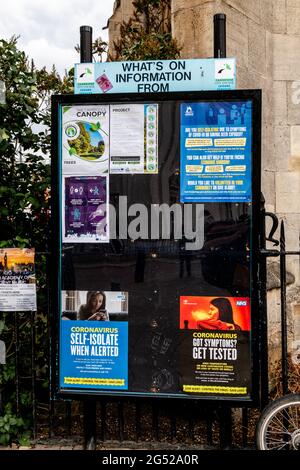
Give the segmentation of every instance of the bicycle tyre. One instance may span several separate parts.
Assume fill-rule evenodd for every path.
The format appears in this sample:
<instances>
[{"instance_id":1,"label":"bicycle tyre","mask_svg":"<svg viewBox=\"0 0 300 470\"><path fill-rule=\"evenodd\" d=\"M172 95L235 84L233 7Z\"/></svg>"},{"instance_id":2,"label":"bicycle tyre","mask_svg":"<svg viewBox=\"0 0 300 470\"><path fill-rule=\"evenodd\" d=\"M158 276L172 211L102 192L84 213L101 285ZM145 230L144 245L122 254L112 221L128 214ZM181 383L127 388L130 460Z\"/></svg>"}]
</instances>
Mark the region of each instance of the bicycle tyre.
<instances>
[{"instance_id":1,"label":"bicycle tyre","mask_svg":"<svg viewBox=\"0 0 300 470\"><path fill-rule=\"evenodd\" d=\"M300 450L300 394L290 394L276 400L265 407L258 421L256 429L256 442L259 450Z\"/></svg>"}]
</instances>

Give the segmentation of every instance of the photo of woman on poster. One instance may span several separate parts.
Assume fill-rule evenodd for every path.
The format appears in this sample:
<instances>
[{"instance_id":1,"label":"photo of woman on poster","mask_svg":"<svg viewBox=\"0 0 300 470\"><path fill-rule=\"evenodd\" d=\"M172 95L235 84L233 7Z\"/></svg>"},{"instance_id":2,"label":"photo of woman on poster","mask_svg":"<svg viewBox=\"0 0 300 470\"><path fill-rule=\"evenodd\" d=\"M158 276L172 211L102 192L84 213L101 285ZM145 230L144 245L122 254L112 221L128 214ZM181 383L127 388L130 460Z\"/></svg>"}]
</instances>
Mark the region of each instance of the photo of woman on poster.
<instances>
[{"instance_id":1,"label":"photo of woman on poster","mask_svg":"<svg viewBox=\"0 0 300 470\"><path fill-rule=\"evenodd\" d=\"M233 317L233 312L232 307L230 301L226 298L215 298L210 302L208 311L196 310L192 311L192 315L194 319L197 323L197 329L206 330L241 330L240 326L234 322Z\"/></svg>"},{"instance_id":2,"label":"photo of woman on poster","mask_svg":"<svg viewBox=\"0 0 300 470\"><path fill-rule=\"evenodd\" d=\"M106 296L104 292L100 291L88 291L86 297L86 303L80 306L77 317L77 320L90 320L109 321L109 316L106 309Z\"/></svg>"},{"instance_id":3,"label":"photo of woman on poster","mask_svg":"<svg viewBox=\"0 0 300 470\"><path fill-rule=\"evenodd\" d=\"M61 303L62 307L61 320L69 320L86 321L90 320L97 321L128 321L128 292L110 291L100 290L91 291L81 290L70 290L62 291L62 296Z\"/></svg>"},{"instance_id":4,"label":"photo of woman on poster","mask_svg":"<svg viewBox=\"0 0 300 470\"><path fill-rule=\"evenodd\" d=\"M250 299L247 297L227 297L205 296L182 296L180 299L180 329L202 330L237 331L251 331L251 318Z\"/></svg>"}]
</instances>

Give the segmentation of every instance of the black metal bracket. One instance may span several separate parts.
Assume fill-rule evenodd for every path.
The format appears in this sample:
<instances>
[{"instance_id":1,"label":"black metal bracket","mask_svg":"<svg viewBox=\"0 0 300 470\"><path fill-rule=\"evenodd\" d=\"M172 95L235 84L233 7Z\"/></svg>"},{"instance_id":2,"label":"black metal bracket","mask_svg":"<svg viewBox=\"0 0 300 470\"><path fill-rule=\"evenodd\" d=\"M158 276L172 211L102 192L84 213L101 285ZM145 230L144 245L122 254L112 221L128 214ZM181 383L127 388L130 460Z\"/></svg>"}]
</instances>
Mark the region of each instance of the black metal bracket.
<instances>
[{"instance_id":1,"label":"black metal bracket","mask_svg":"<svg viewBox=\"0 0 300 470\"><path fill-rule=\"evenodd\" d=\"M262 247L260 250L260 254L265 257L279 257L281 252L279 250L275 249L267 249L265 246L267 241L273 243L273 246L279 246L280 242L279 240L273 237L273 236L277 229L279 225L279 221L277 216L273 213L271 212L267 212L263 211L262 213L262 217L264 218L263 222L264 230L263 228L264 244L263 242ZM272 219L272 226L270 230L268 235L266 235L265 230L265 221L268 216Z\"/></svg>"},{"instance_id":2,"label":"black metal bracket","mask_svg":"<svg viewBox=\"0 0 300 470\"><path fill-rule=\"evenodd\" d=\"M273 236L277 229L279 225L279 221L277 216L274 213L270 212L265 212L265 217L270 217L272 220L273 224L268 236L266 236L266 241L270 241L274 246L278 246L280 241L274 238L273 237Z\"/></svg>"}]
</instances>

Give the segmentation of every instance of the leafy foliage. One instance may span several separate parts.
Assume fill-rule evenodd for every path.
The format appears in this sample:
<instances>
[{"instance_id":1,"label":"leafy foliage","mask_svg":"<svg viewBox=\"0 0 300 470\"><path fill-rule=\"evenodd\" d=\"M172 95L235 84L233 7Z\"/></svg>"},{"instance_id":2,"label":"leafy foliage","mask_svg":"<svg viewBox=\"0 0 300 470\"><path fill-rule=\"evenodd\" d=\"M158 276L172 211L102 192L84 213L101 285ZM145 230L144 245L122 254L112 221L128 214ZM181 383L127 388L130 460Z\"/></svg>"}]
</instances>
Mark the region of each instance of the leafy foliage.
<instances>
[{"instance_id":1,"label":"leafy foliage","mask_svg":"<svg viewBox=\"0 0 300 470\"><path fill-rule=\"evenodd\" d=\"M92 45L92 54L95 59L99 60L102 62L106 56L108 48L108 46L107 42L103 41L101 37L97 37L99 38L96 38ZM75 47L76 52L80 53L80 46L77 44Z\"/></svg>"},{"instance_id":2,"label":"leafy foliage","mask_svg":"<svg viewBox=\"0 0 300 470\"><path fill-rule=\"evenodd\" d=\"M62 81L54 68L49 74L46 69L36 70L33 64L29 64L24 52L17 50L17 39L13 38L9 41L0 40L0 80L4 80L6 87L6 105L0 105L0 149L2 173L0 190L1 202L0 212L1 246L32 246L41 251L47 249L48 232L45 228L49 221L49 203L50 167L45 162L45 158L49 158L50 150L50 97L53 92L59 93L70 89L70 76Z\"/></svg>"},{"instance_id":3,"label":"leafy foliage","mask_svg":"<svg viewBox=\"0 0 300 470\"><path fill-rule=\"evenodd\" d=\"M120 29L120 39L114 42L114 52L109 57L110 60L124 61L147 60L160 60L175 59L179 57L180 53L180 48L176 40L172 38L171 27L171 17L170 13L171 5L171 0L136 0L133 2L134 10L133 16L127 22L123 22Z\"/></svg>"},{"instance_id":4,"label":"leafy foliage","mask_svg":"<svg viewBox=\"0 0 300 470\"><path fill-rule=\"evenodd\" d=\"M35 338L38 352L36 356L35 371L41 384L47 384L47 375L48 353L44 339L47 332L46 260L50 229L50 130L50 99L52 93L66 93L72 91L72 73L62 79L54 69L50 73L44 68L40 70L29 62L24 52L20 51L17 46L17 37L7 40L0 40L0 80L5 81L6 93L6 103L0 105L0 145L1 167L0 195L1 199L0 214L0 231L1 235L0 248L9 247L34 247L37 253L36 260L38 299L39 310L34 320ZM4 406L4 413L0 418L0 443L5 444L17 438L21 441L28 439L28 430L31 426L32 399L31 394L32 367L31 360L31 336L32 320L31 316L7 312L0 315L0 334L6 345L7 355L7 363L0 369L0 384ZM16 356L15 347L17 330L20 344L18 372L21 376L16 377ZM16 415L16 380L19 380L19 406L22 410L22 419Z\"/></svg>"},{"instance_id":5,"label":"leafy foliage","mask_svg":"<svg viewBox=\"0 0 300 470\"><path fill-rule=\"evenodd\" d=\"M4 416L0 416L0 445L7 445L13 439L19 437L19 431L24 429L25 424L22 418L18 417L12 412L12 408L9 403L5 408ZM29 437L29 433L23 432L20 439L23 444L27 443Z\"/></svg>"}]
</instances>

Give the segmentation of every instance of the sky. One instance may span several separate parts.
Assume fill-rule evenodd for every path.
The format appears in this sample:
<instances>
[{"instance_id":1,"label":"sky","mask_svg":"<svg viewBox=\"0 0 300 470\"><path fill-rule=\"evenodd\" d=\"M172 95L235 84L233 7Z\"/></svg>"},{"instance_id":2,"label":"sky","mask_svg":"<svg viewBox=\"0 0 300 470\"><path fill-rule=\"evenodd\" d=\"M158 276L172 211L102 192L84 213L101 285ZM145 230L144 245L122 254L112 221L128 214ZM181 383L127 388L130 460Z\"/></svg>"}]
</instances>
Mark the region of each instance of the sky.
<instances>
[{"instance_id":1,"label":"sky","mask_svg":"<svg viewBox=\"0 0 300 470\"><path fill-rule=\"evenodd\" d=\"M93 27L93 40L100 36L106 41L108 38L108 30L102 30L107 24L108 17L112 16L114 0L0 0L0 39L9 39L12 35L20 36L18 43L19 49L24 50L30 59L33 59L38 68L46 66L49 71L54 63L57 70L61 75L79 61L79 55L74 48L80 41L79 29L81 25L88 25Z\"/></svg>"}]
</instances>

